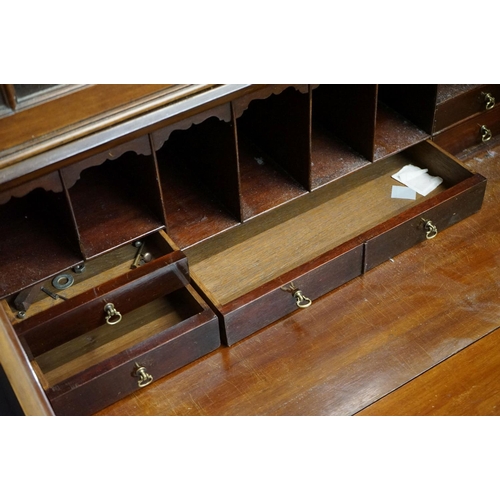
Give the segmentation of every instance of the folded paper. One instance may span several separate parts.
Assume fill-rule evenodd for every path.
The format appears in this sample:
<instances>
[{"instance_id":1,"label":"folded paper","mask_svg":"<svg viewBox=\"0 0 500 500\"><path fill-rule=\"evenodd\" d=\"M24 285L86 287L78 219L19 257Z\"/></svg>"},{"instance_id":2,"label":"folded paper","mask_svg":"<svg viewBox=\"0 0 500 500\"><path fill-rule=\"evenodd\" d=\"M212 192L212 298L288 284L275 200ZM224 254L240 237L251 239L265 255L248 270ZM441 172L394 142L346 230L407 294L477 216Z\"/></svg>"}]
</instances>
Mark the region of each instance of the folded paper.
<instances>
[{"instance_id":1,"label":"folded paper","mask_svg":"<svg viewBox=\"0 0 500 500\"><path fill-rule=\"evenodd\" d=\"M422 169L416 166L410 164L403 167L403 168L391 177L423 196L427 195L440 185L443 181L442 177L428 175L428 169Z\"/></svg>"}]
</instances>

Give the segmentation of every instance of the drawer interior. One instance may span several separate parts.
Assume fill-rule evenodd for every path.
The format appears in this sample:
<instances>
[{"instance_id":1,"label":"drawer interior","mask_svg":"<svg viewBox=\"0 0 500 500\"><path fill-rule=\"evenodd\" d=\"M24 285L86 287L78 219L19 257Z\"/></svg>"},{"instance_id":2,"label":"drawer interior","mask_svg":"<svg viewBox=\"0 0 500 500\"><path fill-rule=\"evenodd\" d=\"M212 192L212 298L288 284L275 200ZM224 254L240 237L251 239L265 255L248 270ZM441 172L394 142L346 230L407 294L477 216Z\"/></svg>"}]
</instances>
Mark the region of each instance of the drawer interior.
<instances>
[{"instance_id":1,"label":"drawer interior","mask_svg":"<svg viewBox=\"0 0 500 500\"><path fill-rule=\"evenodd\" d=\"M186 250L190 265L191 275L216 304L223 305L298 266L307 262L399 214L459 182L471 174L449 157L445 157L430 143L423 143L404 152L375 163L308 195L217 237ZM443 176L444 183L426 197L417 195L417 200L391 199L391 187L400 184L390 176L409 163L428 169L430 174Z\"/></svg>"},{"instance_id":2,"label":"drawer interior","mask_svg":"<svg viewBox=\"0 0 500 500\"><path fill-rule=\"evenodd\" d=\"M138 243L143 243L142 254L149 253L152 260L171 254L174 250L163 230L140 240L133 244L124 245L112 251L81 263L84 267L80 273L77 266L62 270L61 274L69 275L73 280L73 285L63 290L57 289L53 284L53 278L46 279L32 286L33 290L29 297L29 306L23 319L18 318L19 305L16 301L18 293L12 294L3 301L3 306L12 324L16 324L49 309L54 306L60 304L104 283L130 272L135 259L141 247ZM46 291L56 294L59 298L53 298ZM144 261L140 259L138 266L144 265Z\"/></svg>"},{"instance_id":3,"label":"drawer interior","mask_svg":"<svg viewBox=\"0 0 500 500\"><path fill-rule=\"evenodd\" d=\"M189 318L202 312L203 308L190 291L184 287L169 294L156 299L127 313L119 323L111 326L106 324L85 332L79 336L54 348L40 354L34 358L33 363L45 384L46 388L55 386L63 381L124 352L146 341L155 335L170 330L176 325L180 325Z\"/></svg>"}]
</instances>

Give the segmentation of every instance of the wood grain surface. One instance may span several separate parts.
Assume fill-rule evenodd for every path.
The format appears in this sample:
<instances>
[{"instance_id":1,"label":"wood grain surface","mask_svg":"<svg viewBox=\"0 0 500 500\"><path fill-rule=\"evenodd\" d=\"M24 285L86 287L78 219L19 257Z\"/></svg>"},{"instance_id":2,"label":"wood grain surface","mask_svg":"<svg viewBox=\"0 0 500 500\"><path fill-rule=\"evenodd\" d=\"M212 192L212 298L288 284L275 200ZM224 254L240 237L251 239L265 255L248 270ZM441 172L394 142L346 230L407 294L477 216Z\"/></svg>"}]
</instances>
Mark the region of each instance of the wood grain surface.
<instances>
[{"instance_id":1,"label":"wood grain surface","mask_svg":"<svg viewBox=\"0 0 500 500\"><path fill-rule=\"evenodd\" d=\"M440 234L436 239L422 243L318 300L310 308L297 312L232 346L220 349L104 410L98 415L353 415L390 394L395 399L400 392L401 400L380 408L379 414L397 414L405 404L411 414L428 413L429 391L434 390L431 403L444 414L500 414L497 405L500 383L495 375L498 371L498 328L500 324L500 268L499 264L500 224L498 209L500 170L500 142L467 161L467 165L488 179L485 200L481 211ZM441 375L432 380L433 370L441 369ZM469 398L466 406L460 403L460 397ZM370 411L377 413L375 404ZM418 409L415 400L422 402Z\"/></svg>"},{"instance_id":2,"label":"wood grain surface","mask_svg":"<svg viewBox=\"0 0 500 500\"><path fill-rule=\"evenodd\" d=\"M49 351L37 357L36 361L43 372L48 383L52 386L94 365L104 361L110 357L131 347L151 336L151 332L163 331L178 323L184 319L175 309L169 301L168 296L159 298L132 311L127 316L127 321L112 328L105 324Z\"/></svg>"},{"instance_id":3,"label":"wood grain surface","mask_svg":"<svg viewBox=\"0 0 500 500\"><path fill-rule=\"evenodd\" d=\"M133 116L150 108L154 97L168 99L168 94L177 87L171 84L153 85L88 85L53 100L22 110L3 118L0 133L0 141L3 147L0 153L0 166L9 161L3 157L16 150L38 145L37 151L47 149L48 138L66 135L57 141L61 143L68 142L69 137L73 139L82 135L77 132L78 127L90 127L95 130L103 127L103 118L107 117L105 127L117 122L118 115L122 114L121 118ZM96 120L96 116L100 117L102 121ZM20 157L26 156L21 153Z\"/></svg>"},{"instance_id":4,"label":"wood grain surface","mask_svg":"<svg viewBox=\"0 0 500 500\"><path fill-rule=\"evenodd\" d=\"M413 415L422 416L455 415L468 416L489 415L500 416L500 385L498 381L498 376L500 364L500 351L498 347L500 340L500 329L497 329L447 360L362 411L357 415L368 416L378 416L389 415L404 416Z\"/></svg>"},{"instance_id":5,"label":"wood grain surface","mask_svg":"<svg viewBox=\"0 0 500 500\"><path fill-rule=\"evenodd\" d=\"M394 182L391 176L409 161L402 156L393 156L377 178L339 194L336 186L332 184L324 191L318 190L306 197L299 198L279 211L269 212L265 220L255 220L252 226L242 225L232 231L225 233L215 241L186 252L192 270L221 304L226 304L237 297L282 274L361 234L365 231L410 207L422 202L424 197L418 196L417 201L390 198L391 186ZM441 186L434 193L441 191ZM357 217L350 217L355 212ZM208 251L203 253L205 246ZM240 240L235 244L234 239Z\"/></svg>"}]
</instances>

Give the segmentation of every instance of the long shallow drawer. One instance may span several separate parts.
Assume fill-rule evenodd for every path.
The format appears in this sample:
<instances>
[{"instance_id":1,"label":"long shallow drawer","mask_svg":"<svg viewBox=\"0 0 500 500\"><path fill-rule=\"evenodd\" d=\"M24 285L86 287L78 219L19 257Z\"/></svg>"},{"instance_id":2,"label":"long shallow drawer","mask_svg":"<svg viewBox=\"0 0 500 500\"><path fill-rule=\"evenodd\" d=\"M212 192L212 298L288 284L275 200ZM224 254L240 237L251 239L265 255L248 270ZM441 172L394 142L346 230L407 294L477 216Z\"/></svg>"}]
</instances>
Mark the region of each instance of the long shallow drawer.
<instances>
[{"instance_id":1,"label":"long shallow drawer","mask_svg":"<svg viewBox=\"0 0 500 500\"><path fill-rule=\"evenodd\" d=\"M167 256L145 264L127 275L123 275L42 312L16 325L15 329L27 353L56 414L67 415L84 415L93 413L136 390L142 389L162 376L189 363L215 349L220 345L218 322L214 313L187 283L188 277L176 266L171 266Z\"/></svg>"},{"instance_id":2,"label":"long shallow drawer","mask_svg":"<svg viewBox=\"0 0 500 500\"><path fill-rule=\"evenodd\" d=\"M414 237L402 237L396 232L417 221L421 227L424 215L435 218L439 231L479 209L484 195L485 179L472 173L457 161L430 141L426 141L385 159L371 164L248 223L243 224L213 239L184 250L189 260L191 277L198 288L218 312L221 319L224 341L230 345L289 313L300 308L308 309L315 299L356 277L383 261L425 239L427 233L419 226ZM398 184L390 176L409 163L428 169L430 174L441 176L444 180L442 185L425 197L419 195L413 200L391 198L392 186Z\"/></svg>"},{"instance_id":3,"label":"long shallow drawer","mask_svg":"<svg viewBox=\"0 0 500 500\"><path fill-rule=\"evenodd\" d=\"M493 109L500 97L500 84L486 84L484 85L438 85L438 90L433 133L437 133L450 126L474 115Z\"/></svg>"}]
</instances>

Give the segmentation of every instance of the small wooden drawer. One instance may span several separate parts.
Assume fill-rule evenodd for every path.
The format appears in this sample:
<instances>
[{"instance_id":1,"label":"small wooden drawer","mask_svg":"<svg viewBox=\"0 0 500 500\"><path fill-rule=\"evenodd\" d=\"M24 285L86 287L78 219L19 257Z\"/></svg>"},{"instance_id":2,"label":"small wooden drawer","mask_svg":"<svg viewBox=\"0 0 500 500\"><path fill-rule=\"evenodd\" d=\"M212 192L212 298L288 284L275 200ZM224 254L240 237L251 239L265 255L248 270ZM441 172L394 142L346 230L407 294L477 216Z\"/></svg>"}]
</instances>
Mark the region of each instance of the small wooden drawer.
<instances>
[{"instance_id":1,"label":"small wooden drawer","mask_svg":"<svg viewBox=\"0 0 500 500\"><path fill-rule=\"evenodd\" d=\"M374 227L364 235L365 242L364 272L421 242L436 237L438 233L478 211L481 207L486 187L486 179L481 175L472 173L454 158L430 142L426 141L413 147L394 158L402 166L407 163L411 163L422 168L427 168L430 174L443 177L443 184L425 198L420 197L420 203Z\"/></svg>"},{"instance_id":2,"label":"small wooden drawer","mask_svg":"<svg viewBox=\"0 0 500 500\"><path fill-rule=\"evenodd\" d=\"M494 109L496 100L497 107L500 96L500 84L490 84L474 85L470 84L458 85L446 85L437 85L437 96L433 134L435 134L453 125L474 115Z\"/></svg>"},{"instance_id":3,"label":"small wooden drawer","mask_svg":"<svg viewBox=\"0 0 500 500\"><path fill-rule=\"evenodd\" d=\"M81 261L72 267L64 269L59 269L59 274L51 276L44 275L44 279L37 283L32 283L25 289L7 296L3 303L7 316L12 324L24 323L39 314L114 279L124 275L129 280L145 271L140 269L144 264L144 259L140 259L135 267L134 262L138 254L146 255L148 261L159 259L173 271L183 274L188 281L189 272L186 257L182 252L176 250L175 246L169 239L165 232L161 230L131 244L124 245L107 253L89 260ZM36 269L37 263L36 258L30 265Z\"/></svg>"},{"instance_id":4,"label":"small wooden drawer","mask_svg":"<svg viewBox=\"0 0 500 500\"><path fill-rule=\"evenodd\" d=\"M452 154L458 154L482 144L488 145L489 141L496 137L500 134L500 103L490 111L485 112L468 119L453 127L449 128L433 137L434 142Z\"/></svg>"},{"instance_id":5,"label":"small wooden drawer","mask_svg":"<svg viewBox=\"0 0 500 500\"><path fill-rule=\"evenodd\" d=\"M57 415L85 415L93 413L217 348L220 344L218 321L214 314L187 282L187 278L171 254L153 261L51 308L16 325L15 329Z\"/></svg>"}]
</instances>

